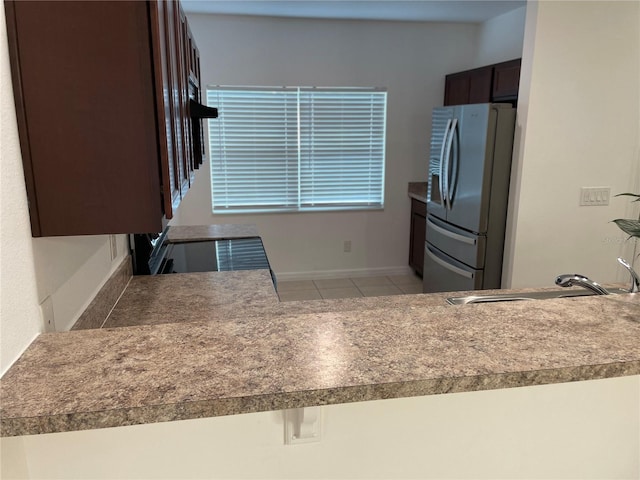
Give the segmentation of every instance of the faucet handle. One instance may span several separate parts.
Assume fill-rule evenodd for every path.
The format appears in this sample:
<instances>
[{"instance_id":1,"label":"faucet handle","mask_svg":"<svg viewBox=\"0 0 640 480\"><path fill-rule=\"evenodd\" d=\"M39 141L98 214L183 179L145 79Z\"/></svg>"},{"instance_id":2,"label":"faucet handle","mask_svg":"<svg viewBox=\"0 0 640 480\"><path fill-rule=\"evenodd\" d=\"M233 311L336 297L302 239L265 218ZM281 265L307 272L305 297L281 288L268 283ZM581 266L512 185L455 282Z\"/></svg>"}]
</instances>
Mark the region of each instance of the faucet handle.
<instances>
[{"instance_id":1,"label":"faucet handle","mask_svg":"<svg viewBox=\"0 0 640 480\"><path fill-rule=\"evenodd\" d=\"M628 270L632 278L631 286L629 289L629 293L635 293L640 292L640 277L634 270L630 264L625 260L619 257L618 256L617 261Z\"/></svg>"}]
</instances>

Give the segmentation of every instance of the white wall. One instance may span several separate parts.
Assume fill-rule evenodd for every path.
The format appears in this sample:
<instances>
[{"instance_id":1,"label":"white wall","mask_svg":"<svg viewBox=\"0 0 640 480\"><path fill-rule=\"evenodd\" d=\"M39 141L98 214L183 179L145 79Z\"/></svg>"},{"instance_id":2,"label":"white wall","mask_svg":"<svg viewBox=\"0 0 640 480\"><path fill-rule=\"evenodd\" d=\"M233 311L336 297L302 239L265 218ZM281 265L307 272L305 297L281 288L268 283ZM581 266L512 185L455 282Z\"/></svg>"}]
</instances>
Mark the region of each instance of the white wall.
<instances>
[{"instance_id":1,"label":"white wall","mask_svg":"<svg viewBox=\"0 0 640 480\"><path fill-rule=\"evenodd\" d=\"M629 277L615 260L618 255L632 257L632 242L625 242L626 236L610 221L616 218L638 218L638 212L626 198L612 198L608 207L578 207L580 187L610 186L612 194L640 190L640 2L597 1L573 2L549 2L530 2L528 6L519 99L510 220L504 285L513 287L548 285L557 274L580 272L600 282L627 281Z\"/></svg>"},{"instance_id":2,"label":"white wall","mask_svg":"<svg viewBox=\"0 0 640 480\"><path fill-rule=\"evenodd\" d=\"M491 19L482 24L479 32L475 58L475 67L479 67L522 57L523 38L526 13L526 7L520 8Z\"/></svg>"},{"instance_id":3,"label":"white wall","mask_svg":"<svg viewBox=\"0 0 640 480\"><path fill-rule=\"evenodd\" d=\"M126 236L117 235L118 255L115 260L111 260L108 236L44 238L33 239L31 235L25 186L15 113L9 63L3 2L0 12L2 28L0 35L0 106L2 113L0 177L1 184L0 227L1 285L0 338L0 374L3 374L44 327L40 304L50 297L56 330L60 331L70 328L127 253Z\"/></svg>"},{"instance_id":4,"label":"white wall","mask_svg":"<svg viewBox=\"0 0 640 480\"><path fill-rule=\"evenodd\" d=\"M314 20L204 15L189 15L189 22L200 49L203 84L262 85L381 86L388 87L387 147L385 211L325 213L244 215L212 215L208 165L198 174L195 186L184 199L172 224L255 223L263 237L272 266L278 275L292 273L300 277L328 274L335 275L408 269L410 203L407 193L407 182L426 180L428 150L432 106L443 104L444 74L471 65L479 27L472 25L387 22ZM343 253L343 240L352 240L352 253Z\"/></svg>"},{"instance_id":5,"label":"white wall","mask_svg":"<svg viewBox=\"0 0 640 480\"><path fill-rule=\"evenodd\" d=\"M0 254L0 376L43 328L38 306L33 263L33 252L30 235L30 228L25 187L12 91L8 55L7 39L4 18L4 2L0 8L2 18L0 36L0 110L1 114L0 169Z\"/></svg>"},{"instance_id":6,"label":"white wall","mask_svg":"<svg viewBox=\"0 0 640 480\"><path fill-rule=\"evenodd\" d=\"M128 253L127 235L116 235L117 257L111 261L110 241L107 235L90 236L33 238L34 264L38 294L38 300L41 305L49 296L52 303L56 331L64 331L70 329L120 263Z\"/></svg>"},{"instance_id":7,"label":"white wall","mask_svg":"<svg viewBox=\"0 0 640 480\"><path fill-rule=\"evenodd\" d=\"M640 476L640 427L638 405L640 382L637 376L567 384L376 401L323 407L324 425L321 442L288 446L284 445L282 412L270 412L207 419L5 439L2 448L14 450L25 447L30 478L135 479L177 478L270 479L360 479L368 478L547 479L631 479Z\"/></svg>"}]
</instances>

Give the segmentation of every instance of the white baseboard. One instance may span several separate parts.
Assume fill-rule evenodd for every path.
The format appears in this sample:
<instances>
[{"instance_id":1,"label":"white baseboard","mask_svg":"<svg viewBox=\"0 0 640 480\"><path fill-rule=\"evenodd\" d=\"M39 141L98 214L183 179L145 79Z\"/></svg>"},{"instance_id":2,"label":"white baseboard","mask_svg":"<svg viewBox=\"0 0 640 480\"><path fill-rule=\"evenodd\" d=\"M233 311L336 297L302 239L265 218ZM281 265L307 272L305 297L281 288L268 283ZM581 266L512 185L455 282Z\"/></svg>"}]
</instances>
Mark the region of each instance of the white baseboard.
<instances>
[{"instance_id":1,"label":"white baseboard","mask_svg":"<svg viewBox=\"0 0 640 480\"><path fill-rule=\"evenodd\" d=\"M414 274L413 270L407 265L402 267L386 267L363 269L341 270L332 270L297 272L274 272L278 281L291 281L314 280L342 278L366 277L375 276L390 276L409 275Z\"/></svg>"}]
</instances>

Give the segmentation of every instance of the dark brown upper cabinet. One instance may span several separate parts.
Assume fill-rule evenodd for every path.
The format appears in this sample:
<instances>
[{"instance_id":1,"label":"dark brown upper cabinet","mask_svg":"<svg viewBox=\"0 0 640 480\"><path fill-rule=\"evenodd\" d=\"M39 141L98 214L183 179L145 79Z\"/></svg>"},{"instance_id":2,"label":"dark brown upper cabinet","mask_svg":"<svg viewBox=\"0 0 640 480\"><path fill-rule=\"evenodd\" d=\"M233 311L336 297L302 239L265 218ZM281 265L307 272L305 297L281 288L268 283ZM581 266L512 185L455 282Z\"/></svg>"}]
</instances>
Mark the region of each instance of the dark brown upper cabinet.
<instances>
[{"instance_id":1,"label":"dark brown upper cabinet","mask_svg":"<svg viewBox=\"0 0 640 480\"><path fill-rule=\"evenodd\" d=\"M518 96L521 64L521 59L518 59L501 63L493 66L494 71L492 89L492 101L516 100Z\"/></svg>"},{"instance_id":2,"label":"dark brown upper cabinet","mask_svg":"<svg viewBox=\"0 0 640 480\"><path fill-rule=\"evenodd\" d=\"M478 103L497 102L510 102L515 104L517 100L521 59L510 61L446 75L445 80L445 89L444 106Z\"/></svg>"},{"instance_id":3,"label":"dark brown upper cabinet","mask_svg":"<svg viewBox=\"0 0 640 480\"><path fill-rule=\"evenodd\" d=\"M491 67L484 67L472 70L449 75L446 76L445 87L445 101L444 105L456 105L476 103L485 103L491 101L491 85L493 72Z\"/></svg>"},{"instance_id":4,"label":"dark brown upper cabinet","mask_svg":"<svg viewBox=\"0 0 640 480\"><path fill-rule=\"evenodd\" d=\"M191 54L195 44L187 35L188 25L178 1L5 1L13 86L33 236L44 236L160 232L194 179L191 122L189 114L189 84L192 71L199 71L198 59Z\"/></svg>"}]
</instances>

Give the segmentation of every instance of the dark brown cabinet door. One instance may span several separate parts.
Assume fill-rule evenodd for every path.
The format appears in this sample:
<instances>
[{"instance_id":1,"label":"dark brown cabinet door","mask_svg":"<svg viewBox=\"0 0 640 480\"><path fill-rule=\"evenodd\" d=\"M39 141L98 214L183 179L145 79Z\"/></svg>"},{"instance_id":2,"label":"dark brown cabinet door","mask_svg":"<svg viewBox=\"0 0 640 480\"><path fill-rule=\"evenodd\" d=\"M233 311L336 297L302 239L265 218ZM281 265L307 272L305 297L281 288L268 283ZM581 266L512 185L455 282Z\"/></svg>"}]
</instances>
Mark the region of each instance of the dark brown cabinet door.
<instances>
[{"instance_id":1,"label":"dark brown cabinet door","mask_svg":"<svg viewBox=\"0 0 640 480\"><path fill-rule=\"evenodd\" d=\"M174 68L175 60L171 54L171 37L173 33L172 22L172 4L164 1L153 1L150 6L154 58L155 74L156 107L159 120L158 125L158 134L161 153L161 163L163 202L165 217L172 218L174 205L178 204L181 198L180 183L177 178L178 162L178 151L175 120L177 112L173 98L176 89L177 75Z\"/></svg>"},{"instance_id":2,"label":"dark brown cabinet door","mask_svg":"<svg viewBox=\"0 0 640 480\"><path fill-rule=\"evenodd\" d=\"M445 91L444 106L494 102L510 102L515 104L518 94L521 59L510 61L461 72L445 75Z\"/></svg>"},{"instance_id":3,"label":"dark brown cabinet door","mask_svg":"<svg viewBox=\"0 0 640 480\"><path fill-rule=\"evenodd\" d=\"M485 103L491 100L492 69L490 66L463 72L447 75L445 79L445 106L478 103Z\"/></svg>"},{"instance_id":4,"label":"dark brown cabinet door","mask_svg":"<svg viewBox=\"0 0 640 480\"><path fill-rule=\"evenodd\" d=\"M180 5L176 3L176 54L178 61L179 83L179 96L180 122L182 149L182 169L184 177L184 191L188 189L193 180L194 165L191 144L189 106L189 56L187 50L187 34L186 17Z\"/></svg>"},{"instance_id":5,"label":"dark brown cabinet door","mask_svg":"<svg viewBox=\"0 0 640 480\"><path fill-rule=\"evenodd\" d=\"M193 172L196 165L191 132L192 124L188 108L191 73L192 69L199 69L199 56L195 66L192 50L198 50L192 37L187 38L187 33L190 32L186 17L179 3L174 1L154 0L152 10L158 10L161 27L160 43L164 46L160 53L164 56L162 75L165 79L164 88L167 93L164 97L167 104L165 119L167 134L167 138L171 138L172 148L169 155L169 165L172 208L165 203L165 210L170 211L176 207L188 190L194 179Z\"/></svg>"},{"instance_id":6,"label":"dark brown cabinet door","mask_svg":"<svg viewBox=\"0 0 640 480\"><path fill-rule=\"evenodd\" d=\"M484 68L472 70L469 74L470 78L469 85L469 97L468 104L481 103L487 103L491 101L491 88L493 71L491 67L484 67Z\"/></svg>"},{"instance_id":7,"label":"dark brown cabinet door","mask_svg":"<svg viewBox=\"0 0 640 480\"><path fill-rule=\"evenodd\" d=\"M423 272L425 243L426 225L426 204L412 198L411 219L410 244L409 253L409 264L418 275L422 276Z\"/></svg>"},{"instance_id":8,"label":"dark brown cabinet door","mask_svg":"<svg viewBox=\"0 0 640 480\"><path fill-rule=\"evenodd\" d=\"M519 86L521 63L521 59L511 61L502 63L494 66L494 77L492 91L492 99L495 101L517 99Z\"/></svg>"},{"instance_id":9,"label":"dark brown cabinet door","mask_svg":"<svg viewBox=\"0 0 640 480\"><path fill-rule=\"evenodd\" d=\"M188 80L181 40L180 7L178 2L153 0L148 2L134 1L28 1L6 1L5 6L14 92L33 236L158 232L162 230L164 218L171 218L173 210L188 187L190 174L185 168L189 145L188 136L183 125L189 126L187 88Z\"/></svg>"},{"instance_id":10,"label":"dark brown cabinet door","mask_svg":"<svg viewBox=\"0 0 640 480\"><path fill-rule=\"evenodd\" d=\"M469 90L470 76L464 73L462 74L455 74L447 75L445 81L445 97L444 104L445 106L467 104L469 100Z\"/></svg>"}]
</instances>

